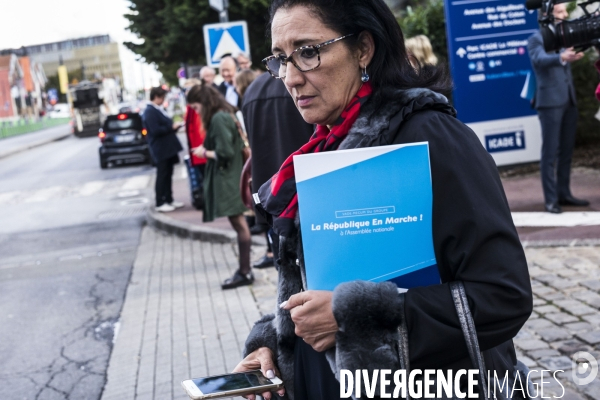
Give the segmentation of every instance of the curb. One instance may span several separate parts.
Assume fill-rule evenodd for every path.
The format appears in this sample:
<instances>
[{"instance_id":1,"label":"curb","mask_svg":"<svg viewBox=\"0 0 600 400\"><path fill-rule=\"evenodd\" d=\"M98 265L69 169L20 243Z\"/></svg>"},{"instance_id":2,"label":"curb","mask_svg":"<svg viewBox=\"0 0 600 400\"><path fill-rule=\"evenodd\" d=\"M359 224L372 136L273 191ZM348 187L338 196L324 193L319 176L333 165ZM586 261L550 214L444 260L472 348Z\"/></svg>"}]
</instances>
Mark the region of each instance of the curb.
<instances>
[{"instance_id":1,"label":"curb","mask_svg":"<svg viewBox=\"0 0 600 400\"><path fill-rule=\"evenodd\" d=\"M38 141L26 144L20 147L14 148L4 152L0 151L0 159L28 150L34 148L39 147L52 142L64 139L72 135L71 131L63 134L59 134L51 137L39 140Z\"/></svg>"},{"instance_id":2,"label":"curb","mask_svg":"<svg viewBox=\"0 0 600 400\"><path fill-rule=\"evenodd\" d=\"M230 243L238 241L236 233L232 231L193 224L187 222L176 220L163 214L156 212L149 208L147 212L146 218L148 225L165 232L177 235L181 237L190 238L194 240L217 243ZM266 239L262 236L252 236L251 241L253 245L266 245Z\"/></svg>"},{"instance_id":3,"label":"curb","mask_svg":"<svg viewBox=\"0 0 600 400\"><path fill-rule=\"evenodd\" d=\"M160 230L180 236L202 241L218 243L229 243L237 241L236 233L228 230L196 225L181 221L176 220L165 215L148 209L147 216L147 221L148 225ZM522 241L522 247L527 248L571 247L581 247L600 246L600 239L571 239ZM256 236L252 235L252 245L266 245L266 241L263 236Z\"/></svg>"},{"instance_id":4,"label":"curb","mask_svg":"<svg viewBox=\"0 0 600 400\"><path fill-rule=\"evenodd\" d=\"M526 240L522 242L523 248L537 248L560 247L589 247L600 246L600 239L596 238L589 239L570 239L548 240L540 240L528 241Z\"/></svg>"}]
</instances>

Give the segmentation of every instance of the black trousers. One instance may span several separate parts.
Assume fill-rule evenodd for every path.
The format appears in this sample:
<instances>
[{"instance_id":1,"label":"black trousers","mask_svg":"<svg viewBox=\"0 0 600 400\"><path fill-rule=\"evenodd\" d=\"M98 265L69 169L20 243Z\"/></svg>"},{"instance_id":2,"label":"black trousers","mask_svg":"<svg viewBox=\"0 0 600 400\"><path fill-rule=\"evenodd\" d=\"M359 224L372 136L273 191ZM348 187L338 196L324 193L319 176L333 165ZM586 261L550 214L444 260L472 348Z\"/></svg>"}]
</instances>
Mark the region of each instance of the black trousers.
<instances>
[{"instance_id":1,"label":"black trousers","mask_svg":"<svg viewBox=\"0 0 600 400\"><path fill-rule=\"evenodd\" d=\"M174 167L179 161L178 154L165 160L160 161L156 163L157 172L156 176L155 189L156 206L158 207L166 203L169 204L173 202L172 189L172 178Z\"/></svg>"},{"instance_id":2,"label":"black trousers","mask_svg":"<svg viewBox=\"0 0 600 400\"><path fill-rule=\"evenodd\" d=\"M576 106L570 104L562 107L537 109L542 129L542 149L540 167L543 190L546 204L553 204L566 197L571 195L570 188L570 178L572 155L575 141L576 129L578 115Z\"/></svg>"},{"instance_id":3,"label":"black trousers","mask_svg":"<svg viewBox=\"0 0 600 400\"><path fill-rule=\"evenodd\" d=\"M304 342L301 338L297 337L294 352L294 388L296 400L331 400L340 399L340 384L335 377L328 362L325 357L325 353L316 352L312 347Z\"/></svg>"}]
</instances>

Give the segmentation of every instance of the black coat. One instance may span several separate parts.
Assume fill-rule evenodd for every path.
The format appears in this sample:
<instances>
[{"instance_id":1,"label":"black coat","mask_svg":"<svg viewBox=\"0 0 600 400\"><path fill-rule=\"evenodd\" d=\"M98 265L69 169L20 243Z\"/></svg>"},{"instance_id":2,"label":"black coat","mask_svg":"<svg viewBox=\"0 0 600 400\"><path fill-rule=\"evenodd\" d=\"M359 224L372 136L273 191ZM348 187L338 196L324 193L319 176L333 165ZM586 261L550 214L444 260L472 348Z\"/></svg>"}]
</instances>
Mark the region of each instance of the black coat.
<instances>
[{"instance_id":1,"label":"black coat","mask_svg":"<svg viewBox=\"0 0 600 400\"><path fill-rule=\"evenodd\" d=\"M227 86L225 82L222 82L217 88L222 95L226 98L227 88ZM238 100L236 105L233 106L235 106L239 109L241 109L242 103L242 97L241 97L238 92ZM237 90L234 89L234 90L237 94Z\"/></svg>"},{"instance_id":2,"label":"black coat","mask_svg":"<svg viewBox=\"0 0 600 400\"><path fill-rule=\"evenodd\" d=\"M246 90L242 106L242 111L252 153L252 180L254 192L276 173L289 155L308 142L314 130L314 125L306 123L301 116L285 86L281 80L272 78L269 73L262 73ZM261 221L262 217L257 215Z\"/></svg>"},{"instance_id":3,"label":"black coat","mask_svg":"<svg viewBox=\"0 0 600 400\"><path fill-rule=\"evenodd\" d=\"M516 357L512 339L519 331L532 312L532 292L525 255L517 234L495 163L472 130L456 119L445 98L425 89L389 90L371 98L361 109L360 114L340 148L354 148L429 141L433 196L433 233L434 249L442 284L409 289L402 302L394 284L389 282L371 283L356 281L337 286L333 295L333 312L340 329L336 336L336 346L325 353L338 379L340 369L390 369L399 370L397 345L400 338L397 330L403 318L407 321L411 369L468 369L472 367L448 283L456 280L463 281L488 370L497 371L499 376L514 369ZM293 400L294 346L296 339L293 322L288 311L277 309L277 318L266 316L255 325L246 343L244 355L266 345L273 351L289 396ZM303 248L298 236L281 239L278 293L278 304L304 288Z\"/></svg>"},{"instance_id":4,"label":"black coat","mask_svg":"<svg viewBox=\"0 0 600 400\"><path fill-rule=\"evenodd\" d=\"M143 122L147 132L147 136L151 154L155 162L163 161L176 155L183 149L172 127L173 121L158 110L153 105L148 105L145 110L143 116Z\"/></svg>"}]
</instances>

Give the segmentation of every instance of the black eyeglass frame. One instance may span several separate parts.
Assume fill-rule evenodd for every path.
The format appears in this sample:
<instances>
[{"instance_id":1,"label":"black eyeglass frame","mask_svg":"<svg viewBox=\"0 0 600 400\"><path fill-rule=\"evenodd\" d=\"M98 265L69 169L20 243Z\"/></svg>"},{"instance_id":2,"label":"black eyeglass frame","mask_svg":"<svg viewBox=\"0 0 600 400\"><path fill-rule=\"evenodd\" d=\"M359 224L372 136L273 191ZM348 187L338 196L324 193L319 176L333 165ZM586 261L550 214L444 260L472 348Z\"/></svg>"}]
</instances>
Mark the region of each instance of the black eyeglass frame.
<instances>
[{"instance_id":1,"label":"black eyeglass frame","mask_svg":"<svg viewBox=\"0 0 600 400\"><path fill-rule=\"evenodd\" d=\"M290 62L301 72L307 72L312 71L318 68L321 64L320 53L319 49L326 46L342 40L346 38L354 35L354 33L346 35L333 39L314 45L308 45L300 47L294 50L290 55L286 57L282 55L272 55L267 57L262 60L262 62L273 78L280 79L286 78L274 74L276 73L270 69L268 65L268 62L274 59L279 59L281 65L284 65ZM317 54L318 64L313 68L305 70L301 69L293 60L293 56L296 52L310 48L315 50Z\"/></svg>"}]
</instances>

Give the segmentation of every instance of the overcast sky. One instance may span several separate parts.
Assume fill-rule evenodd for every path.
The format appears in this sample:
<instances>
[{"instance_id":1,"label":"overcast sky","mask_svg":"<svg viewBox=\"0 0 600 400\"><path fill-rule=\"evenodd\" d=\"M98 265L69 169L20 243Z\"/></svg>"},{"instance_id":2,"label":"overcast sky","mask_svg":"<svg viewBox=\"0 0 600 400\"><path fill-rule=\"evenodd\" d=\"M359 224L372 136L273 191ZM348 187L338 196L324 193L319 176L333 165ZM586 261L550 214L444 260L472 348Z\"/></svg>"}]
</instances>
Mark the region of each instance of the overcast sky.
<instances>
[{"instance_id":1,"label":"overcast sky","mask_svg":"<svg viewBox=\"0 0 600 400\"><path fill-rule=\"evenodd\" d=\"M120 43L137 40L136 36L127 30L128 22L123 16L128 10L128 0L0 0L0 49L11 48L58 41L69 39L96 35L109 34L112 39ZM130 88L141 87L141 74L142 68L139 63L135 62L135 55L121 45L121 58L123 63L125 84ZM144 65L145 86L157 83L149 81L152 76L154 81L158 75L151 66Z\"/></svg>"}]
</instances>

